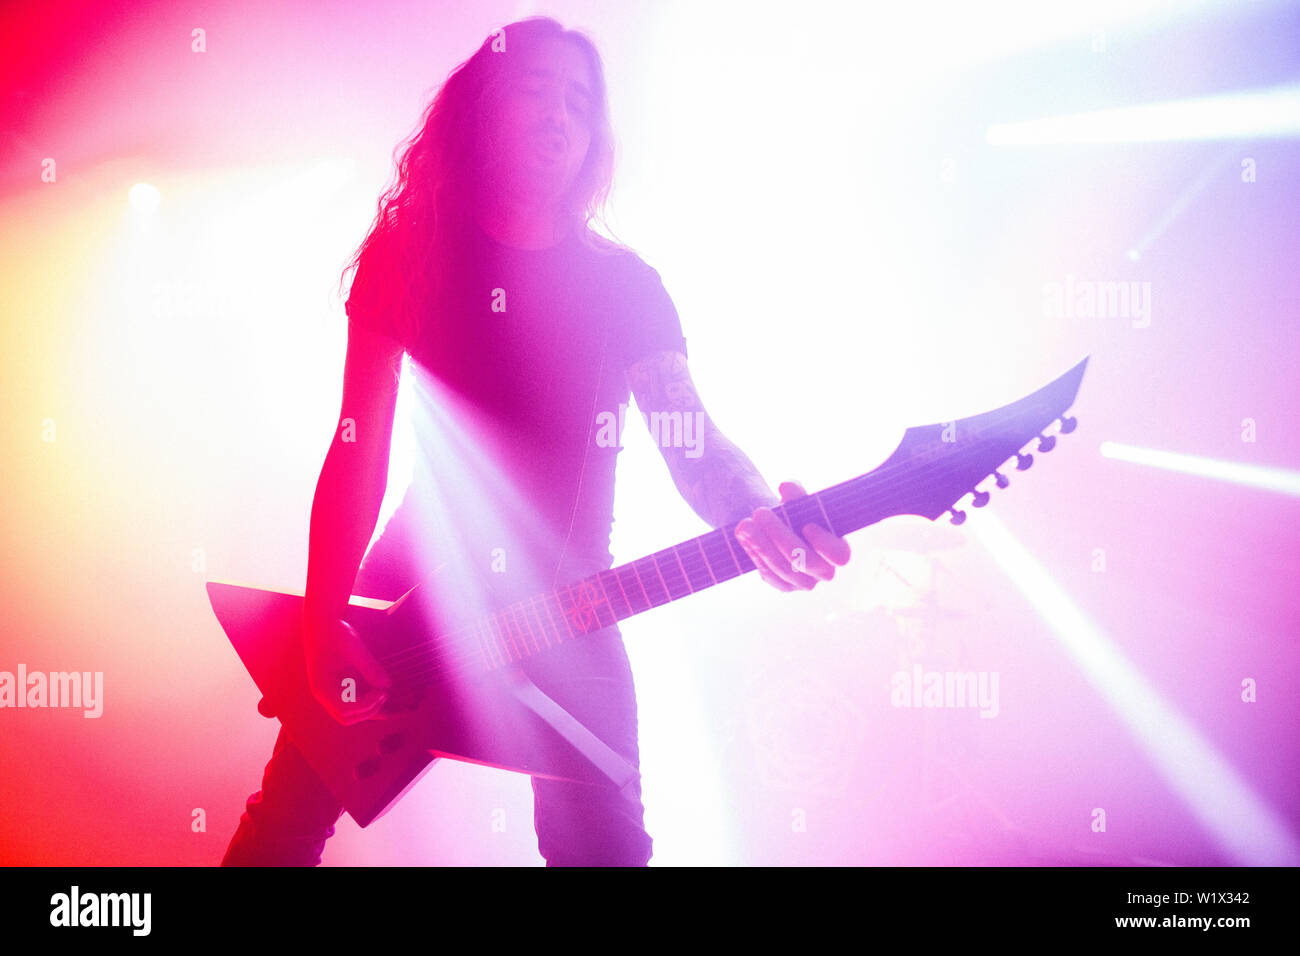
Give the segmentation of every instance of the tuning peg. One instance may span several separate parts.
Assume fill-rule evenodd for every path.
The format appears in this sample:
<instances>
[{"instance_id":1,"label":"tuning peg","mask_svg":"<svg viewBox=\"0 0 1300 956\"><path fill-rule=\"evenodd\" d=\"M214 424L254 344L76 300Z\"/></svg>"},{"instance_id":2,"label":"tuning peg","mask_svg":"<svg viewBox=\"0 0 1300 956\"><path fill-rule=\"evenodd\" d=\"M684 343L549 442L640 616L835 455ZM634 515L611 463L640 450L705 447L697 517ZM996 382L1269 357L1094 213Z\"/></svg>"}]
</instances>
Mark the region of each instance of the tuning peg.
<instances>
[{"instance_id":1,"label":"tuning peg","mask_svg":"<svg viewBox=\"0 0 1300 956\"><path fill-rule=\"evenodd\" d=\"M1039 434L1039 443L1037 447L1038 451L1045 453L1049 452L1055 447L1056 441L1056 436L1046 436Z\"/></svg>"},{"instance_id":2,"label":"tuning peg","mask_svg":"<svg viewBox=\"0 0 1300 956\"><path fill-rule=\"evenodd\" d=\"M1060 432L1064 434L1068 434L1074 431L1077 426L1077 419L1069 416L1064 416L1060 418Z\"/></svg>"},{"instance_id":3,"label":"tuning peg","mask_svg":"<svg viewBox=\"0 0 1300 956\"><path fill-rule=\"evenodd\" d=\"M954 525L961 525L966 519L966 513L956 508L950 508L949 510L952 516L949 521Z\"/></svg>"},{"instance_id":4,"label":"tuning peg","mask_svg":"<svg viewBox=\"0 0 1300 956\"><path fill-rule=\"evenodd\" d=\"M1021 471L1029 470L1033 463L1033 454L1022 454L1018 453L1016 457L1017 461L1016 470Z\"/></svg>"},{"instance_id":5,"label":"tuning peg","mask_svg":"<svg viewBox=\"0 0 1300 956\"><path fill-rule=\"evenodd\" d=\"M988 491L976 490L972 492L973 496L972 505L977 508L981 508L986 506L991 497Z\"/></svg>"},{"instance_id":6,"label":"tuning peg","mask_svg":"<svg viewBox=\"0 0 1300 956\"><path fill-rule=\"evenodd\" d=\"M1008 487L1010 483L1009 479L1004 475L997 471L992 473L995 478L996 486L1000 489L1004 489Z\"/></svg>"}]
</instances>

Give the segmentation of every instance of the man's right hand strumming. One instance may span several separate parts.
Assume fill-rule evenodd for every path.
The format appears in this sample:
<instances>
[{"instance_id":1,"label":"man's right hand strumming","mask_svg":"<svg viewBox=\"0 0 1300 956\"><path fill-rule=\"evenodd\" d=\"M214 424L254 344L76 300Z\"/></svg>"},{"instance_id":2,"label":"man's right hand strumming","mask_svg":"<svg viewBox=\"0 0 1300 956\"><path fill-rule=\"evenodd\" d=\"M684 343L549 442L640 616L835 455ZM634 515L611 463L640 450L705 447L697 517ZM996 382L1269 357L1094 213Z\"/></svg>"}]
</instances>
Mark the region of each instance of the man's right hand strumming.
<instances>
[{"instance_id":1,"label":"man's right hand strumming","mask_svg":"<svg viewBox=\"0 0 1300 956\"><path fill-rule=\"evenodd\" d=\"M384 718L381 709L387 700L392 678L366 647L352 624L337 618L314 619L304 617L304 646L309 682L313 695L332 717L341 724L349 725L373 718Z\"/></svg>"}]
</instances>

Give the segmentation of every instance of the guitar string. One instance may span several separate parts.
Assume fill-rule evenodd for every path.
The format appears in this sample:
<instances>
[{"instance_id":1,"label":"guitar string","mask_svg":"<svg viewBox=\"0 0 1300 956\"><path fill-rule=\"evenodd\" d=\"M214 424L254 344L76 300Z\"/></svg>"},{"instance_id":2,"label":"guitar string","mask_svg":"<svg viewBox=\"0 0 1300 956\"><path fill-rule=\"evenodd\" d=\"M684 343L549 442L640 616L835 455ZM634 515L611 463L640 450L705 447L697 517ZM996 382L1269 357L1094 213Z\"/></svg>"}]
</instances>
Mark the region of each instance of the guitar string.
<instances>
[{"instance_id":1,"label":"guitar string","mask_svg":"<svg viewBox=\"0 0 1300 956\"><path fill-rule=\"evenodd\" d=\"M478 617L471 623L379 659L386 666L402 665L405 669L404 678L424 682L442 674L469 664L476 658L489 658L489 669L496 669L503 665L490 663L487 643L480 644L479 631L484 624L493 650L508 663L515 663L533 655L527 649L522 630L510 631L502 615L515 608L527 608L541 599L545 608L547 597L555 597L555 606L566 619L569 629L573 630L569 616L565 614L559 591L549 593L534 594L530 598L509 604L495 612ZM920 474L933 471L935 465L943 464L950 454L945 452L942 456L928 458L918 464L915 457L853 478L802 499L784 503L780 508L784 511L791 505L799 504L802 508L815 503L850 505L840 517L852 523L879 507L896 503L901 492L897 489L863 496L863 489L854 485L866 479L879 480L906 468ZM614 568L605 569L564 588L570 598L570 609L576 609L571 592L574 586L595 579L603 587L602 575L615 574L619 568L625 568L635 574L644 591L640 570L635 565L646 560L651 561L659 575L669 603L703 588L693 589L689 574L683 569L687 592L674 596L664 580L657 556L669 552L680 562L682 557L676 552L682 545L697 543L708 570L712 573L709 556L704 550L705 539L716 539L707 543L715 545L717 539L727 543L729 555L737 568L736 577L755 569L751 558L741 552L749 567L743 568L721 532L734 533L734 525L729 525ZM607 598L604 605L614 619L611 625L601 625L598 607L584 607L584 626L571 640L614 625L621 619ZM1024 416L1024 410L1012 411L1008 409L1003 412L988 412L990 425L1001 419ZM525 653L512 659L509 646L517 640L524 645ZM639 610L633 609L627 601L629 617L658 605L651 604ZM493 632L491 626L495 620L506 638L502 641ZM1002 460L998 467L1022 453L1018 450ZM433 663L432 669L426 666L413 669L405 665ZM595 619L596 627L587 627L588 614ZM541 652L530 623L529 632ZM556 634L562 644L563 638L556 625ZM539 627L542 619L538 616Z\"/></svg>"}]
</instances>

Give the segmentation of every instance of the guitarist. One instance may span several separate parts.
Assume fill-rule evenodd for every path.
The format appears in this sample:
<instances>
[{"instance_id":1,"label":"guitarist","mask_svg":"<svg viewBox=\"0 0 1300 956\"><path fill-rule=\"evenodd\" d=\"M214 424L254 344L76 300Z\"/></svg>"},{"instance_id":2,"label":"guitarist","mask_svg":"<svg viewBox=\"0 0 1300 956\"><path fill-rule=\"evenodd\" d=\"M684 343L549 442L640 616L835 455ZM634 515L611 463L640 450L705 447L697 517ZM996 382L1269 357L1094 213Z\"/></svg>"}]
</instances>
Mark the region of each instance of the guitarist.
<instances>
[{"instance_id":1,"label":"guitarist","mask_svg":"<svg viewBox=\"0 0 1300 956\"><path fill-rule=\"evenodd\" d=\"M342 617L352 592L394 600L441 564L451 571L439 594L481 594L488 563L525 594L608 568L617 442L597 426L621 415L630 391L643 415L675 413L700 429L656 436L674 483L689 505L714 529L738 521L736 536L768 583L782 590L809 589L849 559L848 543L817 524L795 534L769 508L806 492L795 482L782 483L779 500L748 459L708 418L692 383L678 314L657 273L629 249L600 238L588 227L611 188L613 147L602 62L591 40L547 17L514 22L491 37L443 83L399 161L396 182L381 198L376 222L354 258L340 423L321 472L312 508L304 618L305 651L313 694L343 725L381 717L391 679ZM222 865L316 865L343 808L281 730L258 792L250 797ZM652 852L637 781L622 791L533 777L538 848L548 865L645 865ZM533 682L635 767L638 762L635 694L618 627L609 627L520 663ZM402 353L410 353L418 401L413 416L421 453L408 495L367 555L385 491ZM357 700L340 700L341 680L359 674Z\"/></svg>"}]
</instances>

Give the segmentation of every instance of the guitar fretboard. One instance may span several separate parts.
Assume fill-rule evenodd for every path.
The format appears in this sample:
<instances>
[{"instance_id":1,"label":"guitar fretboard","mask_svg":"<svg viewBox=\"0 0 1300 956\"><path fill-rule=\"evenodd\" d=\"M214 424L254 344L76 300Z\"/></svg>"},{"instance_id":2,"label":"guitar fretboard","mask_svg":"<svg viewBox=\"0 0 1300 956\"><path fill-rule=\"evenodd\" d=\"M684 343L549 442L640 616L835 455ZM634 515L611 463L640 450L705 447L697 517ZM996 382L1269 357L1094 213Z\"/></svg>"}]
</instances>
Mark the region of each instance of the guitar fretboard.
<instances>
[{"instance_id":1,"label":"guitar fretboard","mask_svg":"<svg viewBox=\"0 0 1300 956\"><path fill-rule=\"evenodd\" d=\"M511 603L456 630L438 636L429 647L407 651L383 661L386 665L400 665L408 677L422 681L446 677L453 671L502 668L640 614L755 570L755 565L734 536L735 522L632 561L598 572L563 587ZM793 530L813 522L841 536L879 520L887 511L868 491L874 472L772 508L774 514Z\"/></svg>"}]
</instances>

